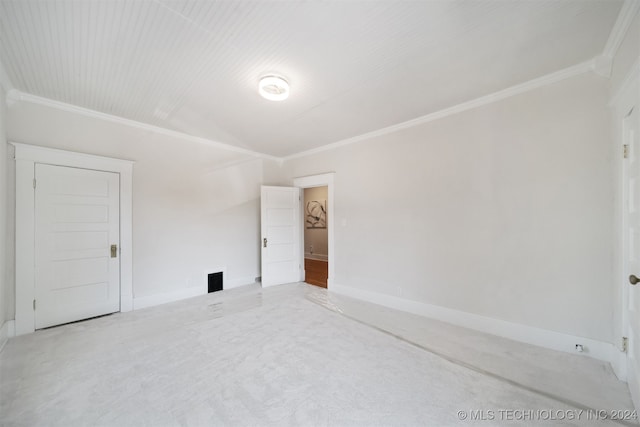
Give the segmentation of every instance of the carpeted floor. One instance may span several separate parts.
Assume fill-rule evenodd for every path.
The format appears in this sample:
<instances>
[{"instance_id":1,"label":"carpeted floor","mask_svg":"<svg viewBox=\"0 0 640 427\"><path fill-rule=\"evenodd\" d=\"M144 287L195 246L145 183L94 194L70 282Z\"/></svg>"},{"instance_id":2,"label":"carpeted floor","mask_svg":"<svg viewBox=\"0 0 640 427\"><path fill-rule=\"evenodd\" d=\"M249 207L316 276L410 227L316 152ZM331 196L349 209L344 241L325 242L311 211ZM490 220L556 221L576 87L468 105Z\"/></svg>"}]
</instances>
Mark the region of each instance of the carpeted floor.
<instances>
[{"instance_id":1,"label":"carpeted floor","mask_svg":"<svg viewBox=\"0 0 640 427\"><path fill-rule=\"evenodd\" d=\"M542 365L536 367L518 356L518 348L526 355L531 346L481 334L329 294L323 289L302 284L291 284L263 290L257 287L225 291L166 305L66 325L11 339L0 354L0 424L8 426L174 426L316 425L349 426L404 425L435 426L477 424L484 425L527 425L539 419L545 425L606 425L585 409L613 409L609 395L616 398L616 409L632 409L626 388L598 361L536 348ZM437 335L444 332L465 338L460 344L476 337L476 348L490 348L503 359L455 353L456 339L443 343ZM559 377L563 386L548 384L545 357L555 361L548 369L576 375L574 385ZM589 388L592 383L593 390L571 395L572 387ZM419 325L412 331L406 324Z\"/></svg>"}]
</instances>

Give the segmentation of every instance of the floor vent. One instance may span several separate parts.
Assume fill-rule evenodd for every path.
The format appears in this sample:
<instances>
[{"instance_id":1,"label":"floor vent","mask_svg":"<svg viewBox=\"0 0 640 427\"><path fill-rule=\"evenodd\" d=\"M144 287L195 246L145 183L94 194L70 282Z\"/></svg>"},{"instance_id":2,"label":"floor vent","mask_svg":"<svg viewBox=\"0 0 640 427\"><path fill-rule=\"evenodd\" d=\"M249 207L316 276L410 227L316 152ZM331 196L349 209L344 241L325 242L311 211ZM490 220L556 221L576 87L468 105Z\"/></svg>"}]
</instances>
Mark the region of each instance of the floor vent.
<instances>
[{"instance_id":1,"label":"floor vent","mask_svg":"<svg viewBox=\"0 0 640 427\"><path fill-rule=\"evenodd\" d=\"M208 274L208 293L210 293L223 290L223 272L215 272L217 273L212 273Z\"/></svg>"}]
</instances>

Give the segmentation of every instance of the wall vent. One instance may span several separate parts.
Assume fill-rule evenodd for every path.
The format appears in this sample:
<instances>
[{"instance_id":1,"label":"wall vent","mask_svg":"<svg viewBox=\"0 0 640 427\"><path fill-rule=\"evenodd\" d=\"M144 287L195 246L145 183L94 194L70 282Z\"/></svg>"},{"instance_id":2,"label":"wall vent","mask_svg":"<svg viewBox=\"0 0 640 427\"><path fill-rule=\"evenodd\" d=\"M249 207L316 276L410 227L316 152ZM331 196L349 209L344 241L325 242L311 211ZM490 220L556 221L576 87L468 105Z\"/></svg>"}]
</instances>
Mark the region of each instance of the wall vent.
<instances>
[{"instance_id":1,"label":"wall vent","mask_svg":"<svg viewBox=\"0 0 640 427\"><path fill-rule=\"evenodd\" d=\"M210 293L223 290L223 272L214 272L216 273L212 273L208 274L208 293Z\"/></svg>"}]
</instances>

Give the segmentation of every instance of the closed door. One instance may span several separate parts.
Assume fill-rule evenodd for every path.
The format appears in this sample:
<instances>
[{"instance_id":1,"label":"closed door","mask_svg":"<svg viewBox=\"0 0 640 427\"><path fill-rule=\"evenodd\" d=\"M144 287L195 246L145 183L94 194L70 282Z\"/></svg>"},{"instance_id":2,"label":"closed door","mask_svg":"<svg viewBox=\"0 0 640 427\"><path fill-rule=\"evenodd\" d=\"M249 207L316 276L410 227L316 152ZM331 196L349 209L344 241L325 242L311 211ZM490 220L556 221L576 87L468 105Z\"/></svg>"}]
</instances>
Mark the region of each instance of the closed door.
<instances>
[{"instance_id":1,"label":"closed door","mask_svg":"<svg viewBox=\"0 0 640 427\"><path fill-rule=\"evenodd\" d=\"M35 324L37 329L120 311L119 251L119 174L115 173L41 164L35 164Z\"/></svg>"},{"instance_id":2,"label":"closed door","mask_svg":"<svg viewBox=\"0 0 640 427\"><path fill-rule=\"evenodd\" d=\"M262 287L299 281L301 272L301 261L299 253L301 248L299 212L300 200L300 189L292 187L277 187L263 186L261 193L262 264Z\"/></svg>"},{"instance_id":3,"label":"closed door","mask_svg":"<svg viewBox=\"0 0 640 427\"><path fill-rule=\"evenodd\" d=\"M640 386L639 382L640 368L640 285L635 277L640 277L640 151L638 133L640 115L636 107L623 119L623 139L627 153L626 176L626 188L627 192L626 199L625 219L627 236L625 248L627 259L629 281L627 297L628 341L627 358L628 384L636 406L640 401Z\"/></svg>"}]
</instances>

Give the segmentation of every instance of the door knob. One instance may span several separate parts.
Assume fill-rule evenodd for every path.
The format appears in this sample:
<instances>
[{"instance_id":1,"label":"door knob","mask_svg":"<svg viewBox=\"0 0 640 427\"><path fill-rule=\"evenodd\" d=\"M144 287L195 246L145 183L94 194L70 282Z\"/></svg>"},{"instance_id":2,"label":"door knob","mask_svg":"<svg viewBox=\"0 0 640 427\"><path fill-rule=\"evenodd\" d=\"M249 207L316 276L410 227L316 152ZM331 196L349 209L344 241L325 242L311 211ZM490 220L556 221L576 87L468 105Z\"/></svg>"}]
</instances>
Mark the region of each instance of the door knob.
<instances>
[{"instance_id":1,"label":"door knob","mask_svg":"<svg viewBox=\"0 0 640 427\"><path fill-rule=\"evenodd\" d=\"M110 250L111 258L116 258L117 256L117 246L118 245L115 244L111 245Z\"/></svg>"},{"instance_id":2,"label":"door knob","mask_svg":"<svg viewBox=\"0 0 640 427\"><path fill-rule=\"evenodd\" d=\"M640 282L640 278L639 278L633 274L629 276L629 281L631 285L635 285Z\"/></svg>"},{"instance_id":3,"label":"door knob","mask_svg":"<svg viewBox=\"0 0 640 427\"><path fill-rule=\"evenodd\" d=\"M263 238L263 247L266 248L267 246L267 238Z\"/></svg>"}]
</instances>

